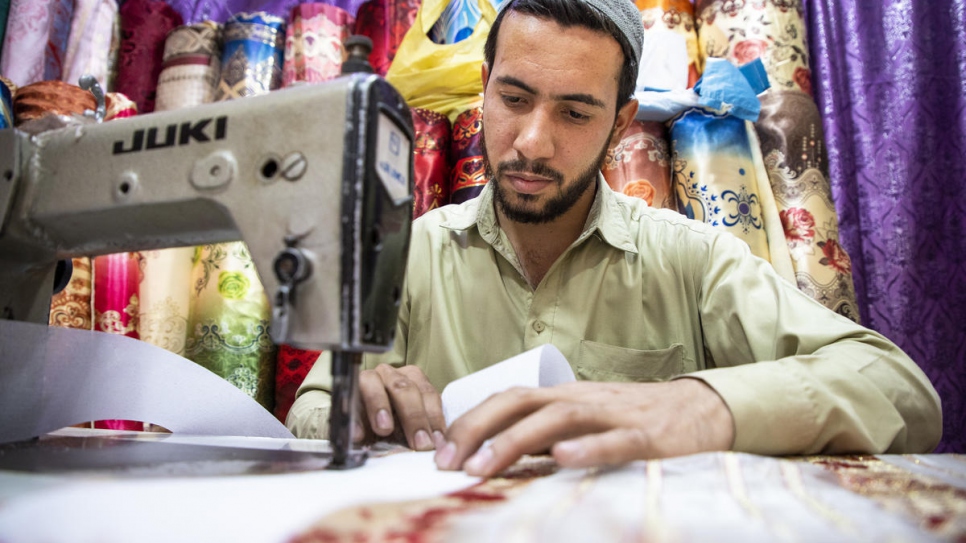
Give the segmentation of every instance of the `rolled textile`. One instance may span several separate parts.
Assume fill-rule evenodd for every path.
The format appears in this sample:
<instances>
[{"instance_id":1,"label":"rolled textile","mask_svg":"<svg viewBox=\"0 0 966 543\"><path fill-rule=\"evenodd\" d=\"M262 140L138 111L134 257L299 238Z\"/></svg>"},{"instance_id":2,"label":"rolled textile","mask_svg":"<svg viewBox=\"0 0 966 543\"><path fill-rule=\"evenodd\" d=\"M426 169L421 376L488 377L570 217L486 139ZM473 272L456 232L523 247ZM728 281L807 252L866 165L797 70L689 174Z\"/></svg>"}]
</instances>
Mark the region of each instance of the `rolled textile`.
<instances>
[{"instance_id":1,"label":"rolled textile","mask_svg":"<svg viewBox=\"0 0 966 543\"><path fill-rule=\"evenodd\" d=\"M121 42L117 65L114 90L124 94L136 103L140 114L154 112L158 78L162 68L165 39L169 32L182 24L182 16L162 0L126 0L121 4L119 12L120 18Z\"/></svg>"},{"instance_id":2,"label":"rolled textile","mask_svg":"<svg viewBox=\"0 0 966 543\"><path fill-rule=\"evenodd\" d=\"M687 88L692 87L700 76L702 67L694 16L694 7L691 0L635 0L636 5L640 11L645 31L645 43L649 40L661 40L670 32L679 35L684 40L688 59L688 64L686 68L687 78ZM646 74L642 73L642 77L646 78ZM646 58L641 61L647 63Z\"/></svg>"},{"instance_id":3,"label":"rolled textile","mask_svg":"<svg viewBox=\"0 0 966 543\"><path fill-rule=\"evenodd\" d=\"M429 210L448 204L450 200L449 184L450 166L450 155L452 132L448 118L440 113L418 108L411 108L415 134L414 155L414 167L415 173L413 219L417 218Z\"/></svg>"},{"instance_id":4,"label":"rolled textile","mask_svg":"<svg viewBox=\"0 0 966 543\"><path fill-rule=\"evenodd\" d=\"M475 107L465 111L457 116L453 126L451 153L453 167L449 183L450 203L457 204L462 203L479 195L487 181L487 176L485 171L482 144L482 107Z\"/></svg>"},{"instance_id":5,"label":"rolled textile","mask_svg":"<svg viewBox=\"0 0 966 543\"><path fill-rule=\"evenodd\" d=\"M221 44L221 25L210 21L178 27L170 32L165 41L162 70L158 78L157 91L156 110L161 111L180 109L214 101L220 75L222 49Z\"/></svg>"},{"instance_id":6,"label":"rolled textile","mask_svg":"<svg viewBox=\"0 0 966 543\"><path fill-rule=\"evenodd\" d=\"M614 191L642 198L652 207L677 209L674 192L671 188L671 158L668 131L664 123L658 122L633 121L627 129L618 145L608 151L602 171L604 177L608 184Z\"/></svg>"},{"instance_id":7,"label":"rolled textile","mask_svg":"<svg viewBox=\"0 0 966 543\"><path fill-rule=\"evenodd\" d=\"M97 256L93 260L94 320L94 330L123 335L134 338L139 338L138 324L139 314L139 294L138 285L140 281L139 254L135 252L126 252Z\"/></svg>"},{"instance_id":8,"label":"rolled textile","mask_svg":"<svg viewBox=\"0 0 966 543\"><path fill-rule=\"evenodd\" d=\"M104 121L106 121L118 118L124 118L134 116L138 114L137 105L127 97L121 93L112 92L105 95L105 106L106 108Z\"/></svg>"},{"instance_id":9,"label":"rolled textile","mask_svg":"<svg viewBox=\"0 0 966 543\"><path fill-rule=\"evenodd\" d=\"M429 36L432 41L438 44L452 44L457 43L469 37L482 16L477 0L452 0L446 6L439 18L429 31Z\"/></svg>"},{"instance_id":10,"label":"rolled textile","mask_svg":"<svg viewBox=\"0 0 966 543\"><path fill-rule=\"evenodd\" d=\"M840 242L837 213L835 209L828 174L828 165L820 112L811 97L799 91L784 91L771 89L761 95L762 114L756 126L760 138L764 163L775 196L799 289L834 311L857 322L860 320L853 285L850 258Z\"/></svg>"},{"instance_id":11,"label":"rolled textile","mask_svg":"<svg viewBox=\"0 0 966 543\"><path fill-rule=\"evenodd\" d=\"M287 345L280 345L278 349L278 355L275 380L275 401L274 414L278 420L284 423L288 413L295 399L296 392L323 351L298 349Z\"/></svg>"},{"instance_id":12,"label":"rolled textile","mask_svg":"<svg viewBox=\"0 0 966 543\"><path fill-rule=\"evenodd\" d=\"M74 6L73 0L11 0L0 64L0 72L20 87L39 81L61 79L63 68L62 62L66 51Z\"/></svg>"},{"instance_id":13,"label":"rolled textile","mask_svg":"<svg viewBox=\"0 0 966 543\"><path fill-rule=\"evenodd\" d=\"M140 339L184 357L187 339L193 259L195 252L193 247L142 251L143 271L139 284L140 300Z\"/></svg>"},{"instance_id":14,"label":"rolled textile","mask_svg":"<svg viewBox=\"0 0 966 543\"><path fill-rule=\"evenodd\" d=\"M365 35L373 41L373 48L369 60L376 73L383 76L387 73L406 34L413 25L420 5L420 0L368 0L359 6L356 17L355 34Z\"/></svg>"},{"instance_id":15,"label":"rolled textile","mask_svg":"<svg viewBox=\"0 0 966 543\"><path fill-rule=\"evenodd\" d=\"M15 88L11 88L11 86L5 78L0 78L0 107L0 129L15 127L13 104L13 97Z\"/></svg>"},{"instance_id":16,"label":"rolled textile","mask_svg":"<svg viewBox=\"0 0 966 543\"><path fill-rule=\"evenodd\" d=\"M759 183L758 172L747 131L746 121L727 114L719 114L700 108L691 108L672 120L670 124L670 134L674 159L672 166L672 182L680 212L691 218L730 232L747 243L755 255L771 262L759 191Z\"/></svg>"},{"instance_id":17,"label":"rolled textile","mask_svg":"<svg viewBox=\"0 0 966 543\"><path fill-rule=\"evenodd\" d=\"M94 110L97 102L91 93L75 85L57 80L50 80L34 83L18 88L14 96L13 105L14 120L16 125L21 125L26 122L37 119L49 114L69 116L73 115L82 116L86 110Z\"/></svg>"},{"instance_id":18,"label":"rolled textile","mask_svg":"<svg viewBox=\"0 0 966 543\"><path fill-rule=\"evenodd\" d=\"M762 0L751 2L737 2L730 0L696 0L695 11L697 19L699 48L702 58L714 57L725 58L739 66L761 57L772 88L786 90L799 90L811 96L811 75L802 0Z\"/></svg>"},{"instance_id":19,"label":"rolled textile","mask_svg":"<svg viewBox=\"0 0 966 543\"><path fill-rule=\"evenodd\" d=\"M49 318L49 325L76 329L93 330L93 314L92 297L93 293L92 272L92 263L89 257L76 257L71 259L72 265L72 273L70 279L65 288L52 296Z\"/></svg>"},{"instance_id":20,"label":"rolled textile","mask_svg":"<svg viewBox=\"0 0 966 543\"><path fill-rule=\"evenodd\" d=\"M274 404L276 350L269 334L271 309L247 248L242 241L197 247L193 259L189 328L185 351L187 357L227 380L272 412Z\"/></svg>"},{"instance_id":21,"label":"rolled textile","mask_svg":"<svg viewBox=\"0 0 966 543\"><path fill-rule=\"evenodd\" d=\"M262 12L256 13L241 13L234 15L225 23L223 31L223 48L220 79L216 95L217 101L267 93L281 86L285 36L285 20Z\"/></svg>"},{"instance_id":22,"label":"rolled textile","mask_svg":"<svg viewBox=\"0 0 966 543\"><path fill-rule=\"evenodd\" d=\"M94 330L104 332L122 335L136 339L140 337L138 332L139 312L139 253L129 252L98 256L93 259L93 270ZM143 422L112 419L95 421L94 428L142 431L144 427Z\"/></svg>"},{"instance_id":23,"label":"rolled textile","mask_svg":"<svg viewBox=\"0 0 966 543\"><path fill-rule=\"evenodd\" d=\"M94 76L104 89L108 89L111 81L111 51L114 25L118 16L118 6L115 0L77 0L75 7L64 61L63 80L76 85L85 73Z\"/></svg>"},{"instance_id":24,"label":"rolled textile","mask_svg":"<svg viewBox=\"0 0 966 543\"><path fill-rule=\"evenodd\" d=\"M330 80L340 76L344 52L343 44L350 35L355 24L354 17L341 8L321 3L306 3L293 8L286 30L286 35L283 74L283 86L289 86L301 82L316 83Z\"/></svg>"}]
</instances>

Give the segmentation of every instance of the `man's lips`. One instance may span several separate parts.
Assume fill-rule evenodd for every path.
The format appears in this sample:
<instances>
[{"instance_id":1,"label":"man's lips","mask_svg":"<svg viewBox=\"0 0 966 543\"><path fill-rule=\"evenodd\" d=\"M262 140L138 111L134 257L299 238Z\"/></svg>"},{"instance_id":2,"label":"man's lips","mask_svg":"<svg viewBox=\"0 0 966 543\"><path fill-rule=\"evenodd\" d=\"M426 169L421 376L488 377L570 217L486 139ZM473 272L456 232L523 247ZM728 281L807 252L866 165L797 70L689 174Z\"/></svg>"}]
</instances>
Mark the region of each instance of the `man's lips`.
<instances>
[{"instance_id":1,"label":"man's lips","mask_svg":"<svg viewBox=\"0 0 966 543\"><path fill-rule=\"evenodd\" d=\"M531 174L511 173L506 173L505 177L510 183L514 190L521 193L530 194L538 192L550 185L554 184L554 180L545 177L535 176Z\"/></svg>"}]
</instances>

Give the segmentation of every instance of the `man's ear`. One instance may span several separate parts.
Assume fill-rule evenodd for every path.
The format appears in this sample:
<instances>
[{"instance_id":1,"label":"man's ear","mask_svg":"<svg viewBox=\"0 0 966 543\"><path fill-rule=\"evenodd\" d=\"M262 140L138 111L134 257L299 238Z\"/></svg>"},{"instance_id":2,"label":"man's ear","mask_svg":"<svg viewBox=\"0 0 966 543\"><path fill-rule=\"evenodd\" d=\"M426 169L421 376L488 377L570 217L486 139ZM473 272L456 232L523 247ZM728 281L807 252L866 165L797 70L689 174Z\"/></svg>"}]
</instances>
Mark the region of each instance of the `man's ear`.
<instances>
[{"instance_id":1,"label":"man's ear","mask_svg":"<svg viewBox=\"0 0 966 543\"><path fill-rule=\"evenodd\" d=\"M620 141L627 128L634 119L638 111L639 104L637 98L632 98L618 111L608 148L614 148Z\"/></svg>"},{"instance_id":2,"label":"man's ear","mask_svg":"<svg viewBox=\"0 0 966 543\"><path fill-rule=\"evenodd\" d=\"M488 80L489 74L489 69L487 63L484 61L481 65L481 76L482 84L484 91L485 91Z\"/></svg>"}]
</instances>

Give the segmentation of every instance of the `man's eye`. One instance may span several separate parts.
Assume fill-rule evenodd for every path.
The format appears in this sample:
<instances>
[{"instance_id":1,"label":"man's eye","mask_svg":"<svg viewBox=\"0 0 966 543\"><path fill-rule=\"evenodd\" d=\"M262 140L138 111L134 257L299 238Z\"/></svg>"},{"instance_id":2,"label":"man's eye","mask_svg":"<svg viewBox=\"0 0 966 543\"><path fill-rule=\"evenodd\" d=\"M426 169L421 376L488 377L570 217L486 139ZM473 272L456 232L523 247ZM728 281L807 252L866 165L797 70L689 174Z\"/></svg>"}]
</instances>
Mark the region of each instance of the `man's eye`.
<instances>
[{"instance_id":1,"label":"man's eye","mask_svg":"<svg viewBox=\"0 0 966 543\"><path fill-rule=\"evenodd\" d=\"M568 110L568 115L572 120L579 121L587 121L590 117L589 115L585 115L581 113L574 110Z\"/></svg>"},{"instance_id":2,"label":"man's eye","mask_svg":"<svg viewBox=\"0 0 966 543\"><path fill-rule=\"evenodd\" d=\"M502 99L506 105L510 106L522 104L523 100L520 96L503 95Z\"/></svg>"}]
</instances>

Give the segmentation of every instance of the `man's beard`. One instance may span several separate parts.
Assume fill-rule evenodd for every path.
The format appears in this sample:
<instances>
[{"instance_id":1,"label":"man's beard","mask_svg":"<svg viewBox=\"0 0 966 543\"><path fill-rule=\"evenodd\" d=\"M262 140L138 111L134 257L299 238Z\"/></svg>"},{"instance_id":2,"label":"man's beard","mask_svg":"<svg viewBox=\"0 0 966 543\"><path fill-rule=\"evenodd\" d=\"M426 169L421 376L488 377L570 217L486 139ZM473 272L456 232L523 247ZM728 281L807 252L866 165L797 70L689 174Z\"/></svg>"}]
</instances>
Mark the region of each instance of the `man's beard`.
<instances>
[{"instance_id":1,"label":"man's beard","mask_svg":"<svg viewBox=\"0 0 966 543\"><path fill-rule=\"evenodd\" d=\"M485 132L481 127L481 144L486 175L493 187L495 203L506 218L516 223L537 224L550 222L560 217L573 208L583 195L596 182L600 168L604 161L608 150L607 142L598 154L596 161L574 179L569 185L565 186L563 174L543 163L520 159L499 163L494 174L486 149ZM497 180L508 171L533 174L550 179L556 184L559 193L553 196L540 208L532 206L539 200L537 195L517 193L516 197L521 201L520 206L512 202Z\"/></svg>"}]
</instances>

